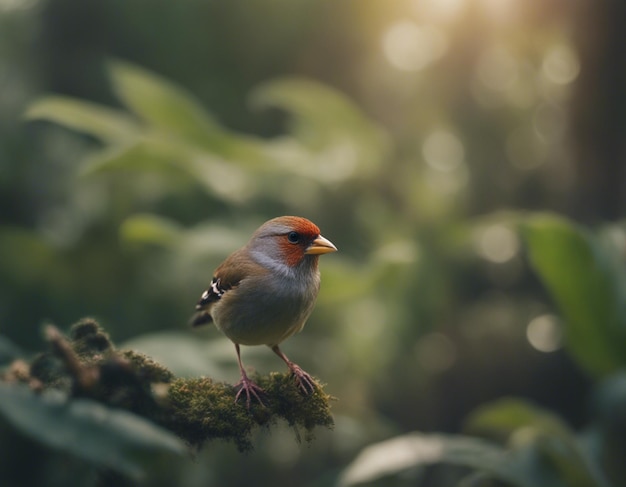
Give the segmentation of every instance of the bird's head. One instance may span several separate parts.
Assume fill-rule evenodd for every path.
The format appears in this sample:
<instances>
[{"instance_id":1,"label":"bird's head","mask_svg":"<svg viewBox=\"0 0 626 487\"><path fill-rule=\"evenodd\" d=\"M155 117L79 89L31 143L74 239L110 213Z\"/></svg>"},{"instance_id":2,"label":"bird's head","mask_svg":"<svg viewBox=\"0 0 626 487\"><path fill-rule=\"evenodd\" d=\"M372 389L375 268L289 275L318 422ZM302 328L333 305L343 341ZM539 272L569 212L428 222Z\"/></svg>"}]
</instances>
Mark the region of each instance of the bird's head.
<instances>
[{"instance_id":1,"label":"bird's head","mask_svg":"<svg viewBox=\"0 0 626 487\"><path fill-rule=\"evenodd\" d=\"M313 223L305 218L293 216L283 216L267 221L253 235L248 245L253 252L281 265L285 265L291 268L298 266L302 263L308 261L315 266L319 255L337 251L334 245L320 234L320 229Z\"/></svg>"}]
</instances>

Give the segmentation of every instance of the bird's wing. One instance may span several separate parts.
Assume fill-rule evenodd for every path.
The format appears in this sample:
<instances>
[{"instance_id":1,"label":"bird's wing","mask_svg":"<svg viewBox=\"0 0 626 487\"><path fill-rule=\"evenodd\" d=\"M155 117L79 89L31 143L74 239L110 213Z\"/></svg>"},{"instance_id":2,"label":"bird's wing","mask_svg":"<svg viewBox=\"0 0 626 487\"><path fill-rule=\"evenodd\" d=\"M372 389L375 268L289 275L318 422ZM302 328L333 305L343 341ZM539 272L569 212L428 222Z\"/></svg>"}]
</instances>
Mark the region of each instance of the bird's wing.
<instances>
[{"instance_id":1,"label":"bird's wing","mask_svg":"<svg viewBox=\"0 0 626 487\"><path fill-rule=\"evenodd\" d=\"M241 281L250 271L246 265L233 265L233 262L242 262L238 255L243 249L232 254L217 268L209 286L202 294L195 308L196 312L191 320L191 325L196 326L207 324L212 322L211 309L214 303L218 301L225 293L239 285Z\"/></svg>"}]
</instances>

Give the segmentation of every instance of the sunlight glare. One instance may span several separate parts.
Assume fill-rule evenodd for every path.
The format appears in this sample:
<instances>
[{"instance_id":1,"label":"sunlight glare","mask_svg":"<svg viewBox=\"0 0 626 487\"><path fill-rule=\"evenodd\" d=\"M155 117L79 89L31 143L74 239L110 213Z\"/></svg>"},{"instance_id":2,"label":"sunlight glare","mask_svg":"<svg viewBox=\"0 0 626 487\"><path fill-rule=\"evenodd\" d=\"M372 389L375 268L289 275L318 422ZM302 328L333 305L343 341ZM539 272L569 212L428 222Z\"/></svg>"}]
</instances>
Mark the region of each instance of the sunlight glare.
<instances>
[{"instance_id":1,"label":"sunlight glare","mask_svg":"<svg viewBox=\"0 0 626 487\"><path fill-rule=\"evenodd\" d=\"M410 20L404 20L396 23L389 28L382 41L384 54L391 65L400 70L407 71L420 71L445 53L448 43L445 34L440 30L432 26L419 26Z\"/></svg>"}]
</instances>

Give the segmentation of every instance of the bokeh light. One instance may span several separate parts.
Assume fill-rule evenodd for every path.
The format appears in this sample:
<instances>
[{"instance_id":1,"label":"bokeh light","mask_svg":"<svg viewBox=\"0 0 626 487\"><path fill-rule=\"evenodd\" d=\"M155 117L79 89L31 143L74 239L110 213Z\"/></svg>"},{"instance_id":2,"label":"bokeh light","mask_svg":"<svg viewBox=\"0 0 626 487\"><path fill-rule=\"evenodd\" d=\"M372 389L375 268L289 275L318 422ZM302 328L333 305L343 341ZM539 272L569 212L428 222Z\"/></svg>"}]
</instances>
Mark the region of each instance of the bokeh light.
<instances>
[{"instance_id":1,"label":"bokeh light","mask_svg":"<svg viewBox=\"0 0 626 487\"><path fill-rule=\"evenodd\" d=\"M444 54L447 48L447 38L442 31L431 25L420 26L409 20L402 20L391 26L383 37L383 51L390 64L399 70L408 71L420 71Z\"/></svg>"},{"instance_id":2,"label":"bokeh light","mask_svg":"<svg viewBox=\"0 0 626 487\"><path fill-rule=\"evenodd\" d=\"M503 263L509 261L518 253L520 245L518 236L510 227L503 224L493 224L480 231L477 238L477 252L484 258L494 263Z\"/></svg>"},{"instance_id":3,"label":"bokeh light","mask_svg":"<svg viewBox=\"0 0 626 487\"><path fill-rule=\"evenodd\" d=\"M576 54L570 46L560 44L554 46L547 51L544 57L542 67L542 73L547 79L556 84L563 85L568 84L574 81L578 75L580 70L580 63Z\"/></svg>"},{"instance_id":4,"label":"bokeh light","mask_svg":"<svg viewBox=\"0 0 626 487\"><path fill-rule=\"evenodd\" d=\"M561 348L563 335L561 323L555 315L545 314L535 318L529 322L526 331L527 338L532 347L539 351L547 353L556 351Z\"/></svg>"},{"instance_id":5,"label":"bokeh light","mask_svg":"<svg viewBox=\"0 0 626 487\"><path fill-rule=\"evenodd\" d=\"M434 169L443 172L450 172L456 169L463 163L464 157L464 150L463 145L459 138L447 131L442 130L438 130L428 135L422 146L422 153L428 165Z\"/></svg>"},{"instance_id":6,"label":"bokeh light","mask_svg":"<svg viewBox=\"0 0 626 487\"><path fill-rule=\"evenodd\" d=\"M491 19L495 23L501 23L513 20L517 17L520 6L520 0L482 0L481 3L486 16Z\"/></svg>"},{"instance_id":7,"label":"bokeh light","mask_svg":"<svg viewBox=\"0 0 626 487\"><path fill-rule=\"evenodd\" d=\"M413 0L412 7L416 14L422 17L438 21L447 21L455 18L466 4L466 0Z\"/></svg>"}]
</instances>

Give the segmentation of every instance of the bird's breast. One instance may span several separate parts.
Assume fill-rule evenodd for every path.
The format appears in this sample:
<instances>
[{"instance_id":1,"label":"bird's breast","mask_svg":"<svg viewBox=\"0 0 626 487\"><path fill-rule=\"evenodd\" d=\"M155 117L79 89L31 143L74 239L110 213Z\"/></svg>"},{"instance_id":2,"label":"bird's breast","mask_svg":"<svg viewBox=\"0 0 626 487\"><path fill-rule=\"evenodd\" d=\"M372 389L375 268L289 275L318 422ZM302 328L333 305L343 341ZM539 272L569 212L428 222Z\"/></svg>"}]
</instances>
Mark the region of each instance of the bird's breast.
<instances>
[{"instance_id":1,"label":"bird's breast","mask_svg":"<svg viewBox=\"0 0 626 487\"><path fill-rule=\"evenodd\" d=\"M214 306L211 313L217 327L234 342L244 345L275 345L301 330L312 310L319 290L319 275L307 283L299 279L291 283L289 279L274 279L262 278L255 280L244 280L236 287L225 293Z\"/></svg>"}]
</instances>

